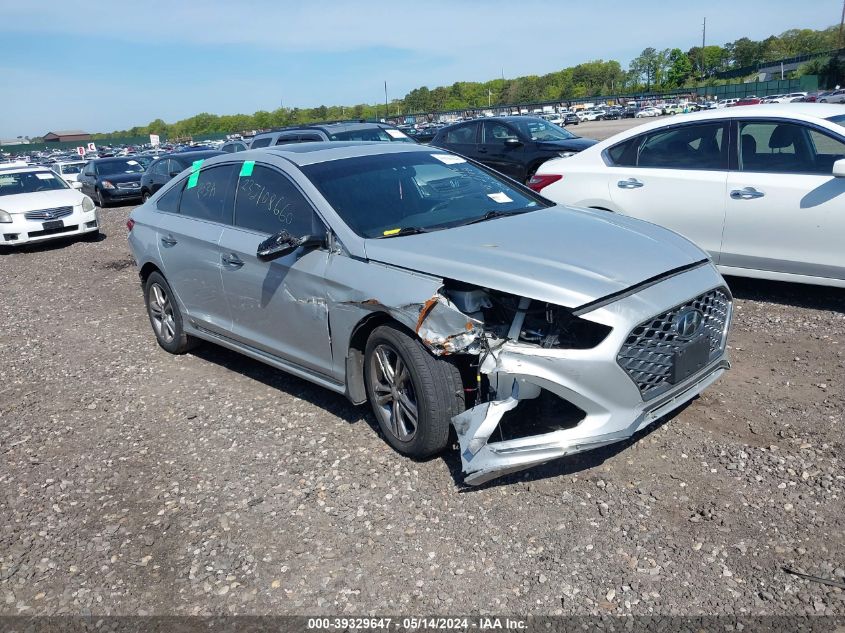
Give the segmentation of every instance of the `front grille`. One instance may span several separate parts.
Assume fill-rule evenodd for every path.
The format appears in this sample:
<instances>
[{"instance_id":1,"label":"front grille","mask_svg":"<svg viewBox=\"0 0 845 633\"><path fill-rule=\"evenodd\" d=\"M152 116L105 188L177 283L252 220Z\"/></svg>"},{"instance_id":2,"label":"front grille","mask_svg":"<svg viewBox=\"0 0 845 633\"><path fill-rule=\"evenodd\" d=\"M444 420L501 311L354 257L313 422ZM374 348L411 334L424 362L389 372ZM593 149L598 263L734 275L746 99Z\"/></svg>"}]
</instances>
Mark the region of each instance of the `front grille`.
<instances>
[{"instance_id":1,"label":"front grille","mask_svg":"<svg viewBox=\"0 0 845 633\"><path fill-rule=\"evenodd\" d=\"M704 317L700 333L706 333L710 340L710 362L722 352L726 343L727 325L730 318L732 299L726 288L712 290L649 320L637 326L628 336L617 357L617 362L637 386L644 400L655 397L671 388L674 354L690 341L677 332L674 325L675 317L686 308L700 310Z\"/></svg>"},{"instance_id":2,"label":"front grille","mask_svg":"<svg viewBox=\"0 0 845 633\"><path fill-rule=\"evenodd\" d=\"M118 189L132 189L139 188L140 186L140 182L126 182L122 183L118 183L117 186Z\"/></svg>"},{"instance_id":3,"label":"front grille","mask_svg":"<svg viewBox=\"0 0 845 633\"><path fill-rule=\"evenodd\" d=\"M73 210L73 206L65 206L56 208L31 211L24 214L27 220L44 221L58 219L72 214Z\"/></svg>"}]
</instances>

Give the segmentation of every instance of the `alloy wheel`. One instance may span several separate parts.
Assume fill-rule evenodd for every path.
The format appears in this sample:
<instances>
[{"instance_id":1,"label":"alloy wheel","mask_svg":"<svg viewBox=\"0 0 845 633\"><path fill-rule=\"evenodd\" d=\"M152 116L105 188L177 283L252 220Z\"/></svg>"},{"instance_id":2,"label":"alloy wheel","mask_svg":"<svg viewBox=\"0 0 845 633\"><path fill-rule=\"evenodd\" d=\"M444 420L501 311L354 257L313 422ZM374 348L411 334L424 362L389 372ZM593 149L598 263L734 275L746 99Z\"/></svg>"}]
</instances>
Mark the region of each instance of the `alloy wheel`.
<instances>
[{"instance_id":1,"label":"alloy wheel","mask_svg":"<svg viewBox=\"0 0 845 633\"><path fill-rule=\"evenodd\" d=\"M153 327L157 336L165 343L170 343L174 339L176 332L176 328L171 300L165 288L156 283L150 285L149 298L149 309Z\"/></svg>"},{"instance_id":2,"label":"alloy wheel","mask_svg":"<svg viewBox=\"0 0 845 633\"><path fill-rule=\"evenodd\" d=\"M374 348L370 368L370 378L375 400L374 405L384 424L396 438L403 442L409 442L414 438L418 425L418 414L417 401L410 372L405 362L392 346L383 343Z\"/></svg>"}]
</instances>

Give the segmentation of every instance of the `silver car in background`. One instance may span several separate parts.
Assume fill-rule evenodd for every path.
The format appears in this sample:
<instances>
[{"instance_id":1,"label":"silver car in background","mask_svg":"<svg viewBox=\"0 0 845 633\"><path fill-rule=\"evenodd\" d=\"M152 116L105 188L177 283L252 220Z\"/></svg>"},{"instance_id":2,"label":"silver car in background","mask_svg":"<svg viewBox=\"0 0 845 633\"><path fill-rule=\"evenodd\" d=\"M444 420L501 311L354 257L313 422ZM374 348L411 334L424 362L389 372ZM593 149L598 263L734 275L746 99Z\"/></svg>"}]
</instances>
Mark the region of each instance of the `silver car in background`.
<instances>
[{"instance_id":1,"label":"silver car in background","mask_svg":"<svg viewBox=\"0 0 845 633\"><path fill-rule=\"evenodd\" d=\"M129 243L140 272L150 322L162 348L181 354L201 339L214 342L345 395L357 405L369 401L387 441L399 452L420 459L446 448L453 427L459 442L466 483L480 484L496 476L625 439L698 395L729 367L725 347L733 300L723 280L703 251L675 233L641 221L602 212L556 206L525 187L450 152L409 144L305 143L215 157L184 172L131 214Z\"/></svg>"}]
</instances>

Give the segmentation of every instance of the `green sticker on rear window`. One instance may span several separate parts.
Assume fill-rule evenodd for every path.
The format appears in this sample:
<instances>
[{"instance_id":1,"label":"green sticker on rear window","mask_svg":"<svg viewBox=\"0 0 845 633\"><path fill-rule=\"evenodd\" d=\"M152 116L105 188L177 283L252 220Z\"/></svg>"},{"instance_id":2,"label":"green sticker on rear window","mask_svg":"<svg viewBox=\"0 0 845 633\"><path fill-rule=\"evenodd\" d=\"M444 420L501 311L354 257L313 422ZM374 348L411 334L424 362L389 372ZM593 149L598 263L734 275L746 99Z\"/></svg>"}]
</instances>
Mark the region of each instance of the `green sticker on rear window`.
<instances>
[{"instance_id":1,"label":"green sticker on rear window","mask_svg":"<svg viewBox=\"0 0 845 633\"><path fill-rule=\"evenodd\" d=\"M198 170L192 172L188 180L187 184L186 189L190 189L196 186L199 178L200 173Z\"/></svg>"},{"instance_id":2,"label":"green sticker on rear window","mask_svg":"<svg viewBox=\"0 0 845 633\"><path fill-rule=\"evenodd\" d=\"M195 172L199 170L204 162L202 158L199 160L193 161L191 169Z\"/></svg>"},{"instance_id":3,"label":"green sticker on rear window","mask_svg":"<svg viewBox=\"0 0 845 633\"><path fill-rule=\"evenodd\" d=\"M255 161L245 161L242 165L239 175L239 177L248 177L252 175L254 167Z\"/></svg>"}]
</instances>

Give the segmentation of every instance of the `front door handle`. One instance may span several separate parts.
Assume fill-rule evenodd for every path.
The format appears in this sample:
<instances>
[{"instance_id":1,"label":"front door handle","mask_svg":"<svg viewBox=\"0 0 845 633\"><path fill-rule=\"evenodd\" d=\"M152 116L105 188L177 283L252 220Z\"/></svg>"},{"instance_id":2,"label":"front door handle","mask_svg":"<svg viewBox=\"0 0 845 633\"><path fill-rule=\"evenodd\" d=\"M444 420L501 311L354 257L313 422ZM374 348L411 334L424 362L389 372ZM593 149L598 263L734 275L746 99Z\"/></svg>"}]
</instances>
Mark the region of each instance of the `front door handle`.
<instances>
[{"instance_id":1,"label":"front door handle","mask_svg":"<svg viewBox=\"0 0 845 633\"><path fill-rule=\"evenodd\" d=\"M235 253L231 253L229 254L222 254L221 259L222 263L226 266L233 269L239 269L244 265L244 261L239 258Z\"/></svg>"},{"instance_id":2,"label":"front door handle","mask_svg":"<svg viewBox=\"0 0 845 633\"><path fill-rule=\"evenodd\" d=\"M487 153L488 151L487 149L483 147L480 147L477 149L478 153Z\"/></svg>"},{"instance_id":3,"label":"front door handle","mask_svg":"<svg viewBox=\"0 0 845 633\"><path fill-rule=\"evenodd\" d=\"M168 235L160 238L161 243L166 247L170 247L175 246L178 242L172 235Z\"/></svg>"},{"instance_id":4,"label":"front door handle","mask_svg":"<svg viewBox=\"0 0 845 633\"><path fill-rule=\"evenodd\" d=\"M645 184L635 178L630 178L626 180L622 180L618 181L617 186L622 189L631 189L643 187Z\"/></svg>"},{"instance_id":5,"label":"front door handle","mask_svg":"<svg viewBox=\"0 0 845 633\"><path fill-rule=\"evenodd\" d=\"M744 187L746 188L735 190L730 191L730 198L737 200L744 200L760 198L764 196L764 192L759 191L752 187Z\"/></svg>"}]
</instances>

